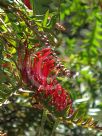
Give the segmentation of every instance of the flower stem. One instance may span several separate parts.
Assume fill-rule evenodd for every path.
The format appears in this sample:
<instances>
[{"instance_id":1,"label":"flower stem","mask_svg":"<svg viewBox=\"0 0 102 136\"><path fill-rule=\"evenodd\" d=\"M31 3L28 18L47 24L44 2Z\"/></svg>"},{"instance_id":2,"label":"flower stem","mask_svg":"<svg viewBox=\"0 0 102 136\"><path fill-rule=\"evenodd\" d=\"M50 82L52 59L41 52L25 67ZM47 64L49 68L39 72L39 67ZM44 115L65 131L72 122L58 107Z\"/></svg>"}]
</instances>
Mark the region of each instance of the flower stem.
<instances>
[{"instance_id":1,"label":"flower stem","mask_svg":"<svg viewBox=\"0 0 102 136\"><path fill-rule=\"evenodd\" d=\"M39 128L38 136L42 136L44 133L44 127L46 119L47 113L46 114L46 109L44 109L43 112L41 123L40 130Z\"/></svg>"}]
</instances>

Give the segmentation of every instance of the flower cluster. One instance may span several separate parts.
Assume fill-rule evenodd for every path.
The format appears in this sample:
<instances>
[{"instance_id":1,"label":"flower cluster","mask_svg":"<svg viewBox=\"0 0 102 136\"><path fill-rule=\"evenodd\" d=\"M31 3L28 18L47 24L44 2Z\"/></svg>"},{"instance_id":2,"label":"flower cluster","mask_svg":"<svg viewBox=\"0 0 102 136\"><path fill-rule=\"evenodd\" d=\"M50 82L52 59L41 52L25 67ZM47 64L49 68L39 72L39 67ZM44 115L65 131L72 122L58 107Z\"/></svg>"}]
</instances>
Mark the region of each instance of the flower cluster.
<instances>
[{"instance_id":1,"label":"flower cluster","mask_svg":"<svg viewBox=\"0 0 102 136\"><path fill-rule=\"evenodd\" d=\"M69 94L62 87L58 82L56 78L59 72L55 65L55 60L53 54L52 56L52 51L50 47L47 47L39 51L35 54L31 54L26 47L25 56L22 62L21 73L23 81L27 84L33 85L32 86L32 88L36 88L35 94L35 98L39 99L41 102L49 107L53 108L57 111L61 111L66 110L70 105L70 114L72 111L72 101ZM20 54L19 57L21 57Z\"/></svg>"}]
</instances>

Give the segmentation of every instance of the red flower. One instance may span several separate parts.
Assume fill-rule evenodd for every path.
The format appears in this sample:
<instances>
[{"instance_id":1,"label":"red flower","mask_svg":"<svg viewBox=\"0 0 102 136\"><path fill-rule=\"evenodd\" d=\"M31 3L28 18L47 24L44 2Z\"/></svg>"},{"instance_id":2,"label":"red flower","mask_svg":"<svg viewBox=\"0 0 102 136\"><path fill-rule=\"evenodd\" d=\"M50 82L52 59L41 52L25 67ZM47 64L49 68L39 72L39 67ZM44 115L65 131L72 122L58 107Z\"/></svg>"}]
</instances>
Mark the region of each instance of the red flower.
<instances>
[{"instance_id":1,"label":"red flower","mask_svg":"<svg viewBox=\"0 0 102 136\"><path fill-rule=\"evenodd\" d=\"M49 48L44 48L36 53L36 55L32 54L26 48L26 51L24 59L22 63L21 72L23 80L27 84L31 84L33 88L37 87L37 91L35 93L35 97L40 100L44 104L48 106L46 107L51 107L55 109L57 111L62 111L68 108L69 105L71 107L69 112L72 112L72 101L69 94L62 87L58 82L56 79L56 77L58 73L58 69L56 69L55 62L55 60L52 54L52 50ZM21 57L20 55L19 57Z\"/></svg>"},{"instance_id":2,"label":"red flower","mask_svg":"<svg viewBox=\"0 0 102 136\"><path fill-rule=\"evenodd\" d=\"M31 7L30 0L24 0L24 4L30 9L33 9Z\"/></svg>"}]
</instances>

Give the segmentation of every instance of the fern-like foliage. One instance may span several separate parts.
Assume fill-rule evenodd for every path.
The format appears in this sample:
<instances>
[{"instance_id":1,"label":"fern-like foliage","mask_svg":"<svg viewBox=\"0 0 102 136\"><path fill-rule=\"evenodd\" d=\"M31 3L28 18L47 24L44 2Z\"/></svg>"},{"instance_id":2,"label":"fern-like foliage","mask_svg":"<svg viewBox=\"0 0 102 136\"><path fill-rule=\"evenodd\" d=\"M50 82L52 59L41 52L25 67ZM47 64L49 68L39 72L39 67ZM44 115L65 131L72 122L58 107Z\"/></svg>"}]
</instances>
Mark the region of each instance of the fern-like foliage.
<instances>
[{"instance_id":1,"label":"fern-like foliage","mask_svg":"<svg viewBox=\"0 0 102 136\"><path fill-rule=\"evenodd\" d=\"M89 116L90 117L86 117L86 120L84 116L84 115L80 117L77 116L77 115L79 111L77 110L65 120L68 120L65 122L71 122L79 126L81 126L87 128L95 128L101 130L102 130L102 127L100 127L99 128L98 123L96 120L95 122L93 118Z\"/></svg>"}]
</instances>

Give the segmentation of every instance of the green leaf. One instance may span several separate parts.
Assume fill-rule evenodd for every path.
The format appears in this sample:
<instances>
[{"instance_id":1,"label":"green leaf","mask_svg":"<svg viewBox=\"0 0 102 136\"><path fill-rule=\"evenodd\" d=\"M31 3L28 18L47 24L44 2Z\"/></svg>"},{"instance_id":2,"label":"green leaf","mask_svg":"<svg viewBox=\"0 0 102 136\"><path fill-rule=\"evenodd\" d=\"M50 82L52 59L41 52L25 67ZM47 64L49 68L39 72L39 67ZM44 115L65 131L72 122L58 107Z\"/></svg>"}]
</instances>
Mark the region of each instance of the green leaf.
<instances>
[{"instance_id":1,"label":"green leaf","mask_svg":"<svg viewBox=\"0 0 102 136\"><path fill-rule=\"evenodd\" d=\"M44 18L43 23L43 27L46 27L47 26L47 22L49 14L49 10L47 10L47 11Z\"/></svg>"},{"instance_id":2,"label":"green leaf","mask_svg":"<svg viewBox=\"0 0 102 136\"><path fill-rule=\"evenodd\" d=\"M44 0L30 0L31 2L31 4L33 8L33 14L36 15L42 15L46 13L46 10L47 12L50 8L50 3L51 5L52 1Z\"/></svg>"},{"instance_id":3,"label":"green leaf","mask_svg":"<svg viewBox=\"0 0 102 136\"><path fill-rule=\"evenodd\" d=\"M51 18L51 19L47 25L47 27L51 28L50 29L54 27L55 23L56 23L59 16L58 14L54 14Z\"/></svg>"}]
</instances>

